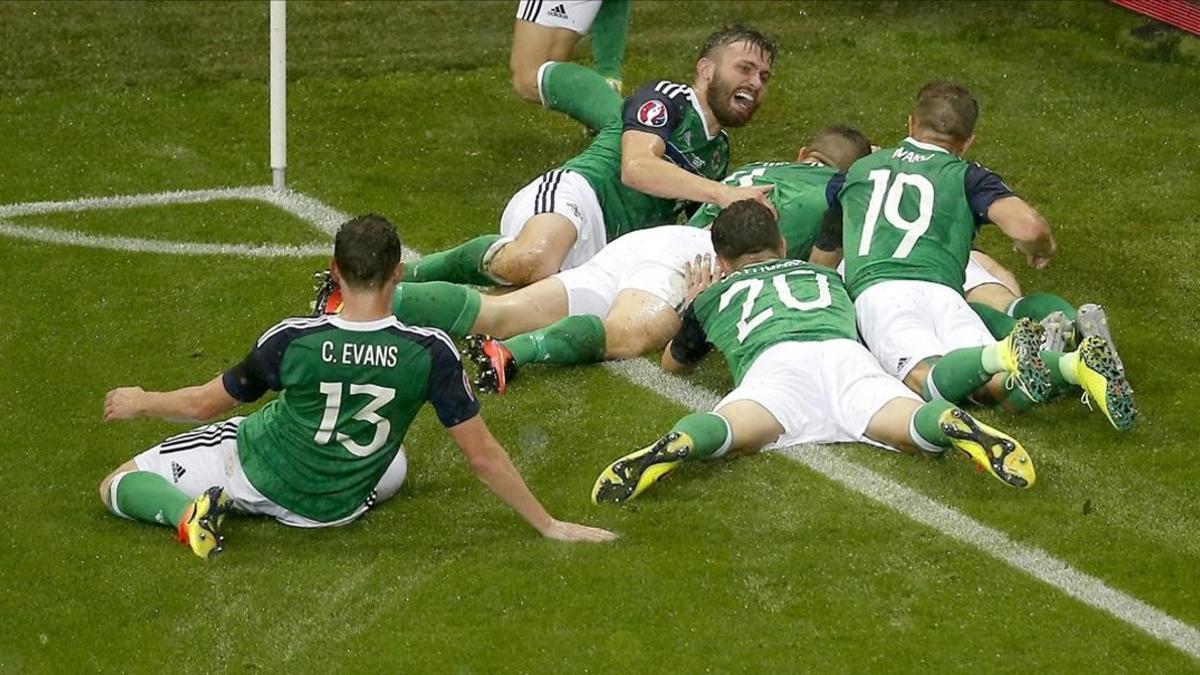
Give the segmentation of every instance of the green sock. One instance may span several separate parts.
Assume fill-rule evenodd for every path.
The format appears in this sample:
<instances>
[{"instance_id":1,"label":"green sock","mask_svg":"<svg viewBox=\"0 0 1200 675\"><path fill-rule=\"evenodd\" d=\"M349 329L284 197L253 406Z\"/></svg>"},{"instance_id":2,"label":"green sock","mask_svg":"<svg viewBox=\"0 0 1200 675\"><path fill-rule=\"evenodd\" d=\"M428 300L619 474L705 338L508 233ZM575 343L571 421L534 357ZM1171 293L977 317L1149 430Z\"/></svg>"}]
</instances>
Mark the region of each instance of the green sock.
<instances>
[{"instance_id":1,"label":"green sock","mask_svg":"<svg viewBox=\"0 0 1200 675\"><path fill-rule=\"evenodd\" d=\"M567 62L557 62L544 68L540 85L541 94L546 107L566 114L592 129L599 130L620 119L622 103L622 97L610 88L604 77L592 70L578 64Z\"/></svg>"},{"instance_id":2,"label":"green sock","mask_svg":"<svg viewBox=\"0 0 1200 675\"><path fill-rule=\"evenodd\" d=\"M402 322L410 325L435 327L444 331L457 340L470 333L482 305L481 295L477 290L446 282L433 282L423 283L401 282L395 289L392 305L393 314Z\"/></svg>"},{"instance_id":3,"label":"green sock","mask_svg":"<svg viewBox=\"0 0 1200 675\"><path fill-rule=\"evenodd\" d=\"M919 407L910 421L909 435L917 445L928 450L936 448L946 448L951 446L951 439L942 431L939 420L943 412L955 407L952 403L945 401L930 401Z\"/></svg>"},{"instance_id":4,"label":"green sock","mask_svg":"<svg viewBox=\"0 0 1200 675\"><path fill-rule=\"evenodd\" d=\"M966 400L974 391L988 382L997 370L994 357L986 358L987 347L973 347L953 350L942 357L932 368L923 386L923 397L927 400L939 399L954 402Z\"/></svg>"},{"instance_id":5,"label":"green sock","mask_svg":"<svg viewBox=\"0 0 1200 675\"><path fill-rule=\"evenodd\" d=\"M500 234L490 234L477 237L451 249L426 255L421 260L406 265L402 280L412 282L439 281L486 286L496 286L496 281L486 274L482 268L483 259L489 248L500 238Z\"/></svg>"},{"instance_id":6,"label":"green sock","mask_svg":"<svg viewBox=\"0 0 1200 675\"><path fill-rule=\"evenodd\" d=\"M512 352L514 363L518 366L533 363L564 365L577 365L602 361L605 353L605 330L601 318L590 315L578 315L564 318L545 328L519 335L502 342Z\"/></svg>"},{"instance_id":7,"label":"green sock","mask_svg":"<svg viewBox=\"0 0 1200 675\"><path fill-rule=\"evenodd\" d=\"M689 461L722 456L727 453L732 440L729 425L723 417L713 413L706 413L696 412L687 415L676 422L671 431L687 434L693 441L691 451L682 459Z\"/></svg>"},{"instance_id":8,"label":"green sock","mask_svg":"<svg viewBox=\"0 0 1200 675\"><path fill-rule=\"evenodd\" d=\"M1068 320L1074 321L1077 317L1077 309L1061 297L1055 294L1038 292L1029 294L1017 299L1009 308L1008 314L1017 319L1028 317L1034 320L1039 321L1055 311L1062 311Z\"/></svg>"},{"instance_id":9,"label":"green sock","mask_svg":"<svg viewBox=\"0 0 1200 675\"><path fill-rule=\"evenodd\" d=\"M982 303L970 302L970 306L980 318L994 338L998 340L1002 339L1008 335L1016 325L1017 320L1007 314Z\"/></svg>"},{"instance_id":10,"label":"green sock","mask_svg":"<svg viewBox=\"0 0 1200 675\"><path fill-rule=\"evenodd\" d=\"M1044 350L1039 353L1050 371L1050 398L1054 398L1068 393L1079 385L1075 370L1077 366L1079 356L1077 352L1063 353Z\"/></svg>"},{"instance_id":11,"label":"green sock","mask_svg":"<svg viewBox=\"0 0 1200 675\"><path fill-rule=\"evenodd\" d=\"M1002 408L1013 412L1022 413L1032 409L1037 403L1030 398L1018 387L1014 387L1007 389L1002 397L997 403Z\"/></svg>"},{"instance_id":12,"label":"green sock","mask_svg":"<svg viewBox=\"0 0 1200 675\"><path fill-rule=\"evenodd\" d=\"M122 475L116 488L114 513L143 522L176 528L183 515L193 500L160 475L145 471L135 471Z\"/></svg>"},{"instance_id":13,"label":"green sock","mask_svg":"<svg viewBox=\"0 0 1200 675\"><path fill-rule=\"evenodd\" d=\"M589 32L592 43L592 50L595 69L602 77L620 80L631 6L629 0L604 0L594 19Z\"/></svg>"}]
</instances>

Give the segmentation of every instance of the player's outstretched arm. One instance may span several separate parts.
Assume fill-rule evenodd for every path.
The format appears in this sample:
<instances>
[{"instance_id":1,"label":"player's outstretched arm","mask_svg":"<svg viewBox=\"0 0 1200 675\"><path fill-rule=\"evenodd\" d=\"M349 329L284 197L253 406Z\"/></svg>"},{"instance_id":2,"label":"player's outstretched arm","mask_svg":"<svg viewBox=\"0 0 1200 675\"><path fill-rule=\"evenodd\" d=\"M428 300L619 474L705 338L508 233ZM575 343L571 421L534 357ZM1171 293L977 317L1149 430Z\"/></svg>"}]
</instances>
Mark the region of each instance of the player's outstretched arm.
<instances>
[{"instance_id":1,"label":"player's outstretched arm","mask_svg":"<svg viewBox=\"0 0 1200 675\"><path fill-rule=\"evenodd\" d=\"M579 541L600 542L613 540L618 536L608 530L555 520L544 508L528 488L505 450L494 437L480 416L475 416L448 429L451 436L467 458L473 472L502 500L517 512L545 537L563 541Z\"/></svg>"},{"instance_id":2,"label":"player's outstretched arm","mask_svg":"<svg viewBox=\"0 0 1200 675\"><path fill-rule=\"evenodd\" d=\"M685 200L700 203L711 203L723 208L736 201L751 199L758 201L774 211L774 207L766 196L774 186L734 187L693 174L664 159L666 144L662 138L652 133L634 130L623 131L621 142L621 180L627 186L637 191L659 197Z\"/></svg>"},{"instance_id":3,"label":"player's outstretched arm","mask_svg":"<svg viewBox=\"0 0 1200 675\"><path fill-rule=\"evenodd\" d=\"M220 375L204 384L163 392L148 392L139 387L122 387L111 390L106 394L104 408L104 420L109 421L142 417L152 417L172 421L196 422L212 419L236 407L240 402L231 396L226 390Z\"/></svg>"},{"instance_id":4,"label":"player's outstretched arm","mask_svg":"<svg viewBox=\"0 0 1200 675\"><path fill-rule=\"evenodd\" d=\"M1047 221L1032 207L1018 196L1008 196L993 202L988 208L987 217L1012 239L1016 250L1025 254L1030 266L1039 269L1045 268L1049 263L1056 250L1056 244Z\"/></svg>"}]
</instances>

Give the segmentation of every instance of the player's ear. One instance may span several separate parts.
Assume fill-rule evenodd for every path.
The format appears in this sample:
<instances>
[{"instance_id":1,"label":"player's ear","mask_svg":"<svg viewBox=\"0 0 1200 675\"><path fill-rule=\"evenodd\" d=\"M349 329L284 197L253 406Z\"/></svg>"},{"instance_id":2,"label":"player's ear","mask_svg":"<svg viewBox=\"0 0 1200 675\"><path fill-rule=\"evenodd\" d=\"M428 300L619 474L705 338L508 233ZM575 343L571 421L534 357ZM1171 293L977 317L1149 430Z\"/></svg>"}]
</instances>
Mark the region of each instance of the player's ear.
<instances>
[{"instance_id":1,"label":"player's ear","mask_svg":"<svg viewBox=\"0 0 1200 675\"><path fill-rule=\"evenodd\" d=\"M808 150L807 146L802 146L799 151L796 162L801 162L805 160L809 154L809 150Z\"/></svg>"},{"instance_id":2,"label":"player's ear","mask_svg":"<svg viewBox=\"0 0 1200 675\"><path fill-rule=\"evenodd\" d=\"M403 273L405 268L405 264L403 262L399 262L396 266L393 273L393 281L399 284L403 277Z\"/></svg>"},{"instance_id":3,"label":"player's ear","mask_svg":"<svg viewBox=\"0 0 1200 675\"><path fill-rule=\"evenodd\" d=\"M915 137L917 130L917 126L913 117L910 113L907 118L907 123L908 133L910 137Z\"/></svg>"},{"instance_id":4,"label":"player's ear","mask_svg":"<svg viewBox=\"0 0 1200 675\"><path fill-rule=\"evenodd\" d=\"M696 70L697 79L706 83L712 80L716 67L716 63L711 59L707 57L703 57L697 61Z\"/></svg>"},{"instance_id":5,"label":"player's ear","mask_svg":"<svg viewBox=\"0 0 1200 675\"><path fill-rule=\"evenodd\" d=\"M329 265L330 272L335 282L337 282L339 286L344 286L340 269L335 259L331 259Z\"/></svg>"}]
</instances>

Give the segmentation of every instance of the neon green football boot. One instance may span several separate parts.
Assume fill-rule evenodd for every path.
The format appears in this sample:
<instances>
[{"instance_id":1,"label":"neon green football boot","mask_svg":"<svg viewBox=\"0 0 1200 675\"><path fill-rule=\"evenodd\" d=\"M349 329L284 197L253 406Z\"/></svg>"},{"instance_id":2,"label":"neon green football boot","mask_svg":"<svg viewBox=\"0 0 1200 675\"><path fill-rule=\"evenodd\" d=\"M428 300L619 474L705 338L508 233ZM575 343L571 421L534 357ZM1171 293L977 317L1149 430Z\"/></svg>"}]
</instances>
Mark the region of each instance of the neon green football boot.
<instances>
[{"instance_id":1,"label":"neon green football boot","mask_svg":"<svg viewBox=\"0 0 1200 675\"><path fill-rule=\"evenodd\" d=\"M976 465L1007 485L1027 489L1037 480L1032 460L1024 448L1015 439L1000 431L983 424L961 409L952 408L943 412L939 418L941 430L951 439L953 446L971 458Z\"/></svg>"},{"instance_id":2,"label":"neon green football boot","mask_svg":"<svg viewBox=\"0 0 1200 675\"><path fill-rule=\"evenodd\" d=\"M597 479L592 491L592 500L594 504L609 503L619 504L634 499L662 477L676 468L691 450L693 441L689 434L673 432L661 438L653 444L622 457L608 466Z\"/></svg>"},{"instance_id":3,"label":"neon green football boot","mask_svg":"<svg viewBox=\"0 0 1200 675\"><path fill-rule=\"evenodd\" d=\"M224 518L230 507L230 499L219 486L213 486L197 497L184 513L177 530L178 538L181 543L188 544L196 555L206 560L211 559L224 550L224 538L220 530Z\"/></svg>"},{"instance_id":4,"label":"neon green football boot","mask_svg":"<svg viewBox=\"0 0 1200 675\"><path fill-rule=\"evenodd\" d=\"M1101 337L1093 335L1084 339L1078 350L1076 377L1085 392L1082 400L1090 406L1089 400L1094 401L1116 429L1126 431L1132 427L1138 414L1133 395L1133 390L1125 376L1123 368L1110 343Z\"/></svg>"},{"instance_id":5,"label":"neon green football boot","mask_svg":"<svg viewBox=\"0 0 1200 675\"><path fill-rule=\"evenodd\" d=\"M1006 372L1010 373L1010 379L1034 402L1044 402L1048 397L1051 389L1050 370L1041 357L1040 352L1045 330L1043 326L1027 317L1019 320L1007 337L997 343L998 355L1002 366Z\"/></svg>"}]
</instances>

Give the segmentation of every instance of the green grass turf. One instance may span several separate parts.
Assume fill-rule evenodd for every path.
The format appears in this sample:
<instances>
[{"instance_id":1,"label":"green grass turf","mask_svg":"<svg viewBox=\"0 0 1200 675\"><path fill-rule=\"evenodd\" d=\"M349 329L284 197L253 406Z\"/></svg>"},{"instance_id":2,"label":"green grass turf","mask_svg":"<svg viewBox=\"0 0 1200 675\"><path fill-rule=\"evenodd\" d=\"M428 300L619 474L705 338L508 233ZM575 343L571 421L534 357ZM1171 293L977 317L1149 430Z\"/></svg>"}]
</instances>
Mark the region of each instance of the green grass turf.
<instances>
[{"instance_id":1,"label":"green grass turf","mask_svg":"<svg viewBox=\"0 0 1200 675\"><path fill-rule=\"evenodd\" d=\"M302 532L251 519L232 524L227 556L207 567L171 543L168 531L117 520L102 511L93 486L111 468L183 426L160 422L100 423L103 391L125 383L166 389L207 379L240 357L263 328L306 307L319 258L262 260L122 253L0 239L0 258L10 286L2 296L3 433L0 671L257 670L570 671L633 668L680 671L911 670L1184 671L1197 664L1168 646L962 544L940 536L780 456L688 468L627 510L596 510L585 499L602 465L663 432L684 410L599 368L527 371L511 397L486 400L484 415L553 513L613 527L623 538L611 547L573 547L541 541L474 480L431 414L423 413L409 435L410 479L395 501L339 532ZM778 35L782 50L769 99L751 127L734 132L735 162L791 157L813 127L844 119L884 143L898 139L913 91L933 76L960 78L977 92L984 110L972 156L998 171L1054 224L1062 253L1049 270L1032 273L989 231L981 239L1028 287L1107 304L1144 413L1138 429L1121 436L1076 402L1063 401L1019 419L982 413L1023 439L1038 464L1040 483L1026 494L973 475L964 462L924 462L852 446L834 451L918 490L1194 625L1200 625L1198 484L1190 430L1200 399L1196 387L1197 245L1200 157L1195 144L1200 108L1195 67L1128 48L1123 33L1143 20L1100 3L691 3L634 5L625 82L686 77L697 45L711 27L740 18ZM427 252L491 230L509 194L585 145L576 125L512 97L506 64L513 5L294 3L290 3L289 175L294 187L347 212L375 210L394 218L408 244ZM267 183L266 4L8 3L0 7L0 203ZM228 203L24 217L15 221L97 233L212 241L299 243L321 239L272 206ZM721 390L729 377L710 364L696 382Z\"/></svg>"}]
</instances>

